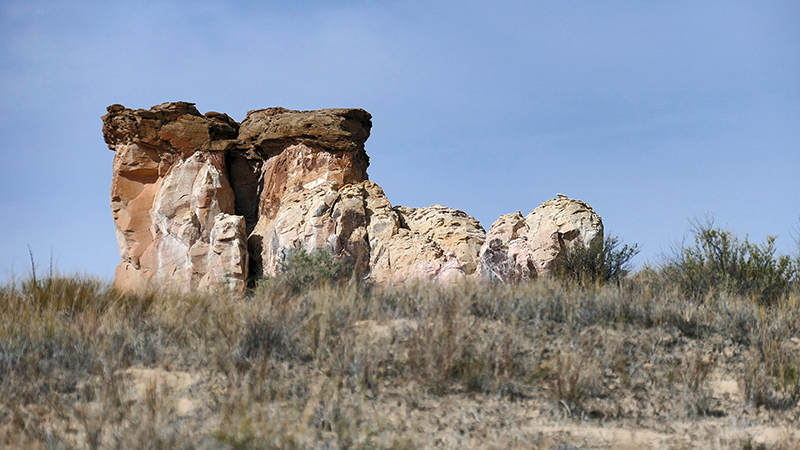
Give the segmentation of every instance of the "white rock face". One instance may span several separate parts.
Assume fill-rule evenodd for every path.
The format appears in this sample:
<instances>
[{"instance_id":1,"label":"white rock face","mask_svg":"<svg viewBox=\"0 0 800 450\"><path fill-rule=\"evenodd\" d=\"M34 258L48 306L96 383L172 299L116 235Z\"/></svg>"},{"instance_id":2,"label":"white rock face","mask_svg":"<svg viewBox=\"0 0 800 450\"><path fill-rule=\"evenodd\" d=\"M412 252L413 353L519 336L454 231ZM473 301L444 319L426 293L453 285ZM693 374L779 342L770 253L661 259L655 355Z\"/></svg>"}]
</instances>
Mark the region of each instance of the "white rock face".
<instances>
[{"instance_id":1,"label":"white rock face","mask_svg":"<svg viewBox=\"0 0 800 450\"><path fill-rule=\"evenodd\" d=\"M528 233L529 229L522 214L519 211L501 216L491 227L479 252L476 277L490 281L510 282L514 283L535 278L537 273L534 262L532 252L528 245Z\"/></svg>"},{"instance_id":2,"label":"white rock face","mask_svg":"<svg viewBox=\"0 0 800 450\"><path fill-rule=\"evenodd\" d=\"M478 254L486 236L486 232L478 221L473 217L461 211L441 205L431 205L430 207L416 208L399 207L395 208L402 221L410 231L421 234L439 246L448 258L457 260L461 267L464 274L469 275L475 272L478 262Z\"/></svg>"},{"instance_id":3,"label":"white rock face","mask_svg":"<svg viewBox=\"0 0 800 450\"><path fill-rule=\"evenodd\" d=\"M368 232L371 252L369 279L381 283L403 283L408 281L419 280L448 284L464 279L467 271L464 266L476 263L478 250L484 233L478 222L461 211L439 205L424 208L392 207L379 186L371 182L366 187L367 192Z\"/></svg>"},{"instance_id":4,"label":"white rock face","mask_svg":"<svg viewBox=\"0 0 800 450\"><path fill-rule=\"evenodd\" d=\"M555 259L561 251L578 243L588 247L595 240L602 240L604 231L601 217L586 203L579 200L570 199L562 196L558 198L549 200L531 212L526 218L526 223L529 228L528 237L528 245L532 252L538 275L547 275L552 272Z\"/></svg>"},{"instance_id":5,"label":"white rock face","mask_svg":"<svg viewBox=\"0 0 800 450\"><path fill-rule=\"evenodd\" d=\"M199 288L207 288L222 287L232 291L242 291L245 286L249 259L247 245L245 222L244 217L221 213L215 217L214 225L211 231L208 249L206 256L207 265L204 276L199 283Z\"/></svg>"},{"instance_id":6,"label":"white rock face","mask_svg":"<svg viewBox=\"0 0 800 450\"><path fill-rule=\"evenodd\" d=\"M246 233L242 216L233 216L234 195L225 175L221 157L211 152L195 152L188 158L175 164L162 180L151 210L153 240L154 270L150 279L163 284L174 284L185 289L194 289L198 287L211 287L217 282L229 288L243 289L247 274Z\"/></svg>"},{"instance_id":7,"label":"white rock face","mask_svg":"<svg viewBox=\"0 0 800 450\"><path fill-rule=\"evenodd\" d=\"M479 253L479 261L476 276L482 279L505 282L517 282L551 274L558 255L566 249L578 243L588 246L597 239L603 240L603 226L601 217L593 211L589 205L581 201L559 196L559 198L549 200L534 210L525 218L518 212L502 216L493 224Z\"/></svg>"}]
</instances>

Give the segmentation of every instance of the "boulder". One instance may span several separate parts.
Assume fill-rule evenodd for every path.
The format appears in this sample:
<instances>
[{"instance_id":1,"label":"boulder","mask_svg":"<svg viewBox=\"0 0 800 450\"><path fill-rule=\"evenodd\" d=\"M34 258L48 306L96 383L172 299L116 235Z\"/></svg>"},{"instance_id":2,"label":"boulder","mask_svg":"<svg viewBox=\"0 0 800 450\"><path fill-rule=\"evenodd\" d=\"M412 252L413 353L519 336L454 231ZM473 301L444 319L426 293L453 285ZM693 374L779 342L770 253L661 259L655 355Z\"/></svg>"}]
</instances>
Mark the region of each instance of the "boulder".
<instances>
[{"instance_id":1,"label":"boulder","mask_svg":"<svg viewBox=\"0 0 800 450\"><path fill-rule=\"evenodd\" d=\"M552 272L556 258L563 250L577 244L588 247L593 241L598 240L602 241L604 233L602 219L587 203L561 195L545 202L530 213L525 220L528 229L528 247L532 253L538 275L547 275Z\"/></svg>"}]
</instances>

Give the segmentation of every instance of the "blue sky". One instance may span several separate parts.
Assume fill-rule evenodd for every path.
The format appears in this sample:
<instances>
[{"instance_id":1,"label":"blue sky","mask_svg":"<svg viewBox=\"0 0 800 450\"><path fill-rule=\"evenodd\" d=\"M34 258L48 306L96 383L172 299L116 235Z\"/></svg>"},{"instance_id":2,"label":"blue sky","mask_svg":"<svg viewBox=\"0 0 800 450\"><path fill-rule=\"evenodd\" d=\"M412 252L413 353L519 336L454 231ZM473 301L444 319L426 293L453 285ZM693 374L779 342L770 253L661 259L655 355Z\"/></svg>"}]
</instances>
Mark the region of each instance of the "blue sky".
<instances>
[{"instance_id":1,"label":"blue sky","mask_svg":"<svg viewBox=\"0 0 800 450\"><path fill-rule=\"evenodd\" d=\"M360 106L373 114L373 131L366 148L371 157L370 178L383 186L393 204L418 207L438 203L467 211L488 228L499 215L519 210L525 214L559 192L586 201L602 216L608 232L642 248L637 263L653 262L687 236L691 218L708 216L757 242L777 233L782 251L793 251L792 234L800 225L800 3L794 1L547 2L361 1L234 2L230 1L142 2L5 0L0 6L0 172L0 278L24 274L29 267L28 245L43 271L52 259L59 271L89 273L110 279L119 260L108 198L113 154L103 143L100 117L111 103L142 109L167 101L192 101L202 111L224 111L241 122L248 110L276 106L298 109Z\"/></svg>"}]
</instances>

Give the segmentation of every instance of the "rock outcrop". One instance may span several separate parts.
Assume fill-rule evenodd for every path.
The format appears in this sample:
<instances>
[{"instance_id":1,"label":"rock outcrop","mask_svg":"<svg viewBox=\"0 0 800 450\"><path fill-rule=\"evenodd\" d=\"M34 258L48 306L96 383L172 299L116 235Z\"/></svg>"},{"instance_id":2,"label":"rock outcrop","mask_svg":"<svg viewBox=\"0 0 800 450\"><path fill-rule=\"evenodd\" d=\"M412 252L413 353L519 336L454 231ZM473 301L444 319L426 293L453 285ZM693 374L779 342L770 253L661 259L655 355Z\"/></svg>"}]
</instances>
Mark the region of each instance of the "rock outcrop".
<instances>
[{"instance_id":1,"label":"rock outcrop","mask_svg":"<svg viewBox=\"0 0 800 450\"><path fill-rule=\"evenodd\" d=\"M492 225L478 254L478 266L476 272L476 277L490 281L510 282L514 283L535 278L537 274L536 265L534 261L532 252L528 245L528 233L529 229L522 214L518 211L514 213L503 215Z\"/></svg>"},{"instance_id":2,"label":"rock outcrop","mask_svg":"<svg viewBox=\"0 0 800 450\"><path fill-rule=\"evenodd\" d=\"M354 185L368 179L367 172L369 160L363 147L371 128L371 116L365 111L358 109L333 109L305 112L287 110L280 107L262 110L250 111L240 127L239 138L241 144L237 154L256 161L258 178L255 184L258 202L256 211L241 211L256 219L249 237L254 261L253 268L256 276L275 272L281 262L298 244L310 249L326 248L344 259L346 264L353 264L357 273L368 271L368 246L366 238L362 189Z\"/></svg>"},{"instance_id":3,"label":"rock outcrop","mask_svg":"<svg viewBox=\"0 0 800 450\"><path fill-rule=\"evenodd\" d=\"M470 246L479 248L485 234L484 230L476 220L460 211L438 205L425 208L412 208L399 206L392 208L387 199L377 210L369 210L373 217L379 217L378 225L383 233L375 233L371 240L371 278L378 282L391 282L396 283L413 279L449 283L462 279L474 272L477 253L471 251ZM381 190L377 198L384 194Z\"/></svg>"},{"instance_id":4,"label":"rock outcrop","mask_svg":"<svg viewBox=\"0 0 800 450\"><path fill-rule=\"evenodd\" d=\"M200 114L191 102L162 103L148 110L134 110L112 104L103 118L104 138L115 153L111 193L112 210L122 261L116 271L115 284L122 289L135 289L153 283L172 283L185 290L222 287L241 291L248 281L275 272L296 248L325 249L353 267L356 276L379 282L402 282L413 279L450 283L469 276L512 283L550 272L555 256L574 241L587 243L603 235L601 219L585 203L567 199L550 200L524 218L519 212L500 217L487 234L477 220L461 211L439 205L422 208L392 206L380 186L367 179L368 157L363 146L371 130L371 115L362 109L333 109L302 111L274 108L250 111L241 124L218 112Z\"/></svg>"},{"instance_id":5,"label":"rock outcrop","mask_svg":"<svg viewBox=\"0 0 800 450\"><path fill-rule=\"evenodd\" d=\"M456 259L466 275L470 275L476 271L478 260L477 256L486 236L486 232L477 220L462 211L439 205L433 205L429 207L418 208L398 207L394 209L400 216L401 222L410 230L427 238L439 246L449 259Z\"/></svg>"},{"instance_id":6,"label":"rock outcrop","mask_svg":"<svg viewBox=\"0 0 800 450\"><path fill-rule=\"evenodd\" d=\"M577 244L588 246L597 239L603 240L603 226L601 218L587 203L560 195L555 199L548 200L524 218L519 211L501 216L491 227L479 252L477 276L485 279L506 282L517 282L548 275L553 271L558 255L566 249Z\"/></svg>"},{"instance_id":7,"label":"rock outcrop","mask_svg":"<svg viewBox=\"0 0 800 450\"><path fill-rule=\"evenodd\" d=\"M122 261L116 270L115 285L125 289L137 288L151 282L175 285L184 289L222 285L237 289L243 288L247 277L248 255L243 221L234 216L234 193L228 181L224 152L235 142L230 139L236 137L235 122L225 115L201 115L191 103L179 102L160 105L148 110L133 111L113 104L103 118L105 140L115 153L111 192L111 205Z\"/></svg>"}]
</instances>

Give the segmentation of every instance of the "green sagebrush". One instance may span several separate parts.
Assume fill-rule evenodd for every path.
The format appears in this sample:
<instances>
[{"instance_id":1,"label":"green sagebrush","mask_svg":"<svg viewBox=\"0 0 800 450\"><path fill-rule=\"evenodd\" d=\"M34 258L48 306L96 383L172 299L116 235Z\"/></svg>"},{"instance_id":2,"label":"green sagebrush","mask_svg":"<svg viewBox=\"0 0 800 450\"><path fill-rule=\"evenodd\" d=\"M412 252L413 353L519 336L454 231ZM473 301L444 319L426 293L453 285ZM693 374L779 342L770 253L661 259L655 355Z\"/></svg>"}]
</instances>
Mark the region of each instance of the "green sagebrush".
<instances>
[{"instance_id":1,"label":"green sagebrush","mask_svg":"<svg viewBox=\"0 0 800 450\"><path fill-rule=\"evenodd\" d=\"M581 284L604 284L610 282L619 283L629 272L630 260L640 252L636 243L632 246L624 245L620 248L621 240L617 237L608 236L605 240L596 239L587 246L577 242L560 253L555 263L555 274L558 279L571 280Z\"/></svg>"},{"instance_id":2,"label":"green sagebrush","mask_svg":"<svg viewBox=\"0 0 800 450\"><path fill-rule=\"evenodd\" d=\"M308 251L302 247L297 247L288 253L285 260L281 261L275 276L265 277L263 282L286 287L292 292L297 293L304 292L312 288L320 287L326 284L334 284L348 280L352 273L352 267L333 256L327 249L319 249Z\"/></svg>"},{"instance_id":3,"label":"green sagebrush","mask_svg":"<svg viewBox=\"0 0 800 450\"><path fill-rule=\"evenodd\" d=\"M746 236L742 241L732 231L715 227L710 222L706 224L696 224L694 232L694 245L681 247L674 259L667 263L664 269L669 278L678 283L685 294L691 296L706 296L710 291L721 290L752 298L763 304L773 304L789 291L798 273L798 264L789 256L776 254L775 236L767 236L766 242L759 244L751 243Z\"/></svg>"}]
</instances>

